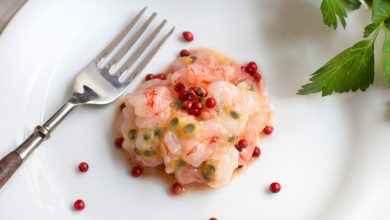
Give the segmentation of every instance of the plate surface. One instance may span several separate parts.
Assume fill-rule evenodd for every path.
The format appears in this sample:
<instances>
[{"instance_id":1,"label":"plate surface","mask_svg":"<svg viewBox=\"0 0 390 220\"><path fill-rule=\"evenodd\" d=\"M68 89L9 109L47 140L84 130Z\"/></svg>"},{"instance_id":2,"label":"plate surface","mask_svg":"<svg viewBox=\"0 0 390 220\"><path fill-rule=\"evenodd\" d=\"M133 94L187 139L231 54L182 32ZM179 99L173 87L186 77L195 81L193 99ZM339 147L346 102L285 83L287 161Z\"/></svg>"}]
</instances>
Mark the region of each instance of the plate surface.
<instances>
[{"instance_id":1,"label":"plate surface","mask_svg":"<svg viewBox=\"0 0 390 220\"><path fill-rule=\"evenodd\" d=\"M173 219L206 220L213 216L224 220L248 219L299 220L389 219L388 205L390 201L390 134L390 107L389 92L379 64L375 84L364 93L336 95L324 98L316 95L302 97L295 94L300 85L307 82L309 74L342 49L347 47L361 38L363 28L370 18L370 11L363 9L350 14L347 29L334 31L324 26L319 9L320 1L302 0L193 1L167 0L134 1L122 0L30 0L9 25L0 39L0 61L2 80L0 80L2 136L0 140L0 156L5 155L24 139L36 125L48 118L66 99L70 91L73 78L121 29L144 5L149 6L148 12L157 11L160 18L167 18L170 24L176 26L176 33L164 46L143 73L159 72L165 69L182 48L207 47L213 48L243 63L254 60L260 65L274 108L275 133L264 140L261 158L253 163L246 171L236 176L229 185L217 190L197 190L180 197L172 197L165 182L155 178L131 178L121 154L113 147L111 125L115 110L115 104L99 108L87 107L73 112L54 132L51 139L35 152L0 192L0 219L102 219ZM73 212L72 205L77 198L85 199L87 208L81 212ZM180 32L191 30L195 36L195 42L187 43L180 41ZM267 186L274 181L282 183L282 191L277 194L268 193ZM77 172L77 164L87 160L91 169L84 175Z\"/></svg>"}]
</instances>

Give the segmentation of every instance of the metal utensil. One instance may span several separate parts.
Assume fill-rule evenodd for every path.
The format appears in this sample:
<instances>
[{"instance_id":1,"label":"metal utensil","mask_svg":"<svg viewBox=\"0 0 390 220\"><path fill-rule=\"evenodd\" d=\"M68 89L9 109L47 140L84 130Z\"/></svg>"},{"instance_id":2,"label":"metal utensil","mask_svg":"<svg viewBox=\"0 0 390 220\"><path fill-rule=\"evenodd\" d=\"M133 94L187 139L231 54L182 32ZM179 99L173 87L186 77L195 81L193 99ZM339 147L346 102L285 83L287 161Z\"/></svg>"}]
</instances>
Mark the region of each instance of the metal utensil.
<instances>
[{"instance_id":1,"label":"metal utensil","mask_svg":"<svg viewBox=\"0 0 390 220\"><path fill-rule=\"evenodd\" d=\"M16 149L4 157L0 162L0 188L4 185L22 163L42 142L50 137L50 134L61 121L74 109L79 106L87 104L98 105L104 105L112 102L118 98L123 93L133 80L143 69L152 58L166 40L174 31L174 27L157 41L153 47L151 44L166 24L167 20L164 20L144 39L127 60L124 59L125 54L135 45L136 41L140 40L145 31L150 26L157 13L153 13L142 26L137 29L121 48L118 48L118 44L125 40L125 37L141 18L146 9L145 7L110 44L97 57L97 58L84 68L77 76L74 83L73 92L69 99L48 121L41 126L37 126L33 134L29 137ZM119 49L119 52L115 53L114 49ZM119 66L118 65L124 62L124 64ZM141 55L145 57L140 59Z\"/></svg>"},{"instance_id":2,"label":"metal utensil","mask_svg":"<svg viewBox=\"0 0 390 220\"><path fill-rule=\"evenodd\" d=\"M27 0L1 0L0 3L0 35L9 22L13 17L19 10L24 4Z\"/></svg>"}]
</instances>

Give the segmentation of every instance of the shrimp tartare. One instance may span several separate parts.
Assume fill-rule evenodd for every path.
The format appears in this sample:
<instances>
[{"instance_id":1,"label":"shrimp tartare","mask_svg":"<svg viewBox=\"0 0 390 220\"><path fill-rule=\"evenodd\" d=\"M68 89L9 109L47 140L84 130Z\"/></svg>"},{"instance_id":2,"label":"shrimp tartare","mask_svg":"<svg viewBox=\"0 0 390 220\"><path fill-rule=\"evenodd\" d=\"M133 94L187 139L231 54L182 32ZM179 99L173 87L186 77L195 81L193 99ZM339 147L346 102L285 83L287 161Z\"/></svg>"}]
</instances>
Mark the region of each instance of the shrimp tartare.
<instances>
[{"instance_id":1,"label":"shrimp tartare","mask_svg":"<svg viewBox=\"0 0 390 220\"><path fill-rule=\"evenodd\" d=\"M125 96L122 100L123 104L117 125L118 132L123 139L122 147L128 155L132 163L138 166L147 167L163 166L167 174L174 174L178 184L203 183L216 188L227 184L230 180L234 170L247 164L251 159L256 147L260 147L260 132L270 123L271 113L268 97L264 93L264 86L260 75L255 76L237 63L210 50L205 49L189 50L189 55L178 57L170 67L166 74L155 77L151 76L134 92Z\"/></svg>"}]
</instances>

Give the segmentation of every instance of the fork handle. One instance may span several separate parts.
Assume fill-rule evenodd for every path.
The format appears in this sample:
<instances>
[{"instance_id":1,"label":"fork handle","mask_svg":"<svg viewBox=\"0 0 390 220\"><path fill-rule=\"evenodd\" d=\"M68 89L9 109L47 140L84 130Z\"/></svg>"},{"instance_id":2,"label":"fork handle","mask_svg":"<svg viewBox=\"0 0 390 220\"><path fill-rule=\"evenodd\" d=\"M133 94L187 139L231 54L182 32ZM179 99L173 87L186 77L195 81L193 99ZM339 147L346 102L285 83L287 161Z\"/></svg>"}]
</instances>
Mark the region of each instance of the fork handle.
<instances>
[{"instance_id":1,"label":"fork handle","mask_svg":"<svg viewBox=\"0 0 390 220\"><path fill-rule=\"evenodd\" d=\"M2 187L13 174L21 164L22 162L22 160L19 154L14 151L4 157L0 162L0 188Z\"/></svg>"},{"instance_id":2,"label":"fork handle","mask_svg":"<svg viewBox=\"0 0 390 220\"><path fill-rule=\"evenodd\" d=\"M79 105L69 101L68 101L45 123L41 126L37 126L32 134L20 145L13 151L0 160L0 189L15 172L19 168L22 163L42 142L50 137L50 134L55 128L74 108Z\"/></svg>"}]
</instances>

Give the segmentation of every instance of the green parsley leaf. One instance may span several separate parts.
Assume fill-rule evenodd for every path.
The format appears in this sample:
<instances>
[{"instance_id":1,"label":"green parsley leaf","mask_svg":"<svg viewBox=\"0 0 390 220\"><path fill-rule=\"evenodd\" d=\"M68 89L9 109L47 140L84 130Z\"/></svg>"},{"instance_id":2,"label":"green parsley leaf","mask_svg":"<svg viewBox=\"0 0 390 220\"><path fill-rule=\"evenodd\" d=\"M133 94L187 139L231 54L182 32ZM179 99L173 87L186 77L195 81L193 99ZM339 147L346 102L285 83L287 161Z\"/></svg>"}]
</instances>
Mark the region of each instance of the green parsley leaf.
<instances>
[{"instance_id":1,"label":"green parsley leaf","mask_svg":"<svg viewBox=\"0 0 390 220\"><path fill-rule=\"evenodd\" d=\"M301 95L307 95L311 93L322 92L322 96L330 95L334 92L343 93L341 92L355 91L359 89L364 91L373 83L374 75L374 48L375 36L373 39L360 41L351 47L342 52L327 63L315 72L310 79L311 82L303 86L297 93Z\"/></svg>"},{"instance_id":2,"label":"green parsley leaf","mask_svg":"<svg viewBox=\"0 0 390 220\"><path fill-rule=\"evenodd\" d=\"M346 26L346 22L345 18L347 17L347 13L338 0L323 0L321 6L321 11L323 16L323 20L326 25L335 29L337 28L337 16L339 19L344 29Z\"/></svg>"},{"instance_id":3,"label":"green parsley leaf","mask_svg":"<svg viewBox=\"0 0 390 220\"><path fill-rule=\"evenodd\" d=\"M369 24L369 25L365 27L364 33L364 37L367 38L369 36L378 28L379 24L375 23L373 23Z\"/></svg>"},{"instance_id":4,"label":"green parsley leaf","mask_svg":"<svg viewBox=\"0 0 390 220\"><path fill-rule=\"evenodd\" d=\"M390 84L390 28L387 26L384 27L385 32L385 36L384 43L382 51L382 58L384 73L387 79L389 84Z\"/></svg>"},{"instance_id":5,"label":"green parsley leaf","mask_svg":"<svg viewBox=\"0 0 390 220\"><path fill-rule=\"evenodd\" d=\"M373 7L372 22L378 24L378 26L383 22L390 17L390 0L373 0Z\"/></svg>"},{"instance_id":6,"label":"green parsley leaf","mask_svg":"<svg viewBox=\"0 0 390 220\"><path fill-rule=\"evenodd\" d=\"M361 4L360 0L343 0L344 4L350 9L355 10L359 8L360 8Z\"/></svg>"},{"instance_id":7,"label":"green parsley leaf","mask_svg":"<svg viewBox=\"0 0 390 220\"><path fill-rule=\"evenodd\" d=\"M373 33L384 21L390 17L390 1L388 0L374 0L373 3L372 23L367 26L366 27L364 33L364 37L367 37Z\"/></svg>"}]
</instances>

